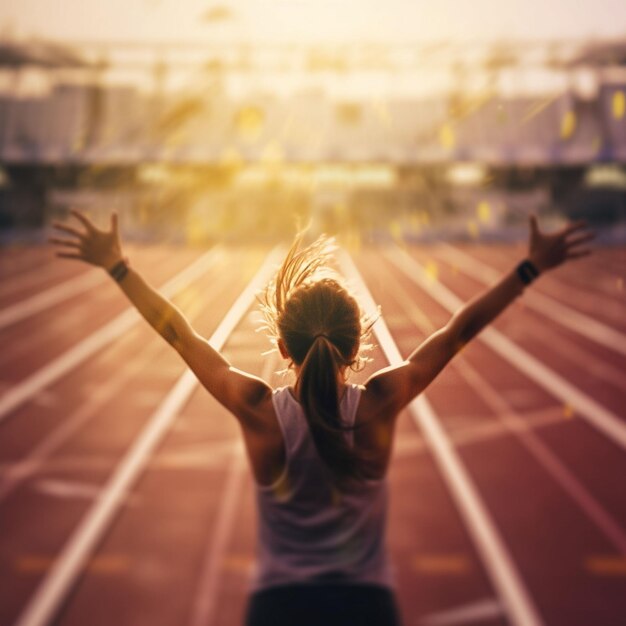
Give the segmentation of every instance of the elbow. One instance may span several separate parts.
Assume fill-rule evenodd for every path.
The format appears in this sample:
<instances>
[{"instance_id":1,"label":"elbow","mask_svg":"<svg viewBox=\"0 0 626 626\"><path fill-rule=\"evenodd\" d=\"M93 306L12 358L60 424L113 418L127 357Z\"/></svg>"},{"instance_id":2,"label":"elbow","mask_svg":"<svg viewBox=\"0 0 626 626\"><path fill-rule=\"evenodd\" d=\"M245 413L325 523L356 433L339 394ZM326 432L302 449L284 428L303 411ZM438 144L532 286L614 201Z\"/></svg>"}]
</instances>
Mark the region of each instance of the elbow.
<instances>
[{"instance_id":1,"label":"elbow","mask_svg":"<svg viewBox=\"0 0 626 626\"><path fill-rule=\"evenodd\" d=\"M166 342L172 346L177 349L180 344L180 338L175 329L171 324L166 324L160 331L161 336L165 339Z\"/></svg>"},{"instance_id":2,"label":"elbow","mask_svg":"<svg viewBox=\"0 0 626 626\"><path fill-rule=\"evenodd\" d=\"M178 314L179 315L170 315L166 317L163 317L155 327L157 331L165 340L169 344L178 350L182 344L185 336L185 331L189 331L188 325L182 315Z\"/></svg>"},{"instance_id":3,"label":"elbow","mask_svg":"<svg viewBox=\"0 0 626 626\"><path fill-rule=\"evenodd\" d=\"M455 352L459 351L476 336L480 329L473 326L467 326L458 336L455 345Z\"/></svg>"},{"instance_id":4,"label":"elbow","mask_svg":"<svg viewBox=\"0 0 626 626\"><path fill-rule=\"evenodd\" d=\"M456 354L479 333L482 327L478 324L464 318L464 316L454 316L450 323L451 328L450 330L452 353Z\"/></svg>"},{"instance_id":5,"label":"elbow","mask_svg":"<svg viewBox=\"0 0 626 626\"><path fill-rule=\"evenodd\" d=\"M173 320L165 320L163 319L153 326L155 329L167 343L177 349L181 342L181 334L177 326Z\"/></svg>"}]
</instances>

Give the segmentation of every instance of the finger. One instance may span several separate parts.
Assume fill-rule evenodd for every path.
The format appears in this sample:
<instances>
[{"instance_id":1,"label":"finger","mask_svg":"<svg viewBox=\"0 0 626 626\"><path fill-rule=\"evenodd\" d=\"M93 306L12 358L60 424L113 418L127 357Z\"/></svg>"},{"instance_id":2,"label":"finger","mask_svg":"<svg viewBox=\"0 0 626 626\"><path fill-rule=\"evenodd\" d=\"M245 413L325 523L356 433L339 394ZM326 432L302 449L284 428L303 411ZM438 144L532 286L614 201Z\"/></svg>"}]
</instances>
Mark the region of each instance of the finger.
<instances>
[{"instance_id":1,"label":"finger","mask_svg":"<svg viewBox=\"0 0 626 626\"><path fill-rule=\"evenodd\" d=\"M534 213L529 216L530 227L531 233L534 237L535 236L539 234L539 229L537 217Z\"/></svg>"},{"instance_id":2,"label":"finger","mask_svg":"<svg viewBox=\"0 0 626 626\"><path fill-rule=\"evenodd\" d=\"M596 235L595 232L587 232L567 240L568 246L573 246L578 245L582 243L590 241L595 238Z\"/></svg>"},{"instance_id":3,"label":"finger","mask_svg":"<svg viewBox=\"0 0 626 626\"><path fill-rule=\"evenodd\" d=\"M114 211L111 215L111 230L116 237L119 235L118 218L118 214Z\"/></svg>"},{"instance_id":4,"label":"finger","mask_svg":"<svg viewBox=\"0 0 626 626\"><path fill-rule=\"evenodd\" d=\"M72 227L58 222L54 222L53 227L57 229L73 235L77 237L81 238L85 235L83 233Z\"/></svg>"},{"instance_id":5,"label":"finger","mask_svg":"<svg viewBox=\"0 0 626 626\"><path fill-rule=\"evenodd\" d=\"M90 231L95 229L95 225L84 215L80 212L74 209L71 209L70 212L73 215Z\"/></svg>"},{"instance_id":6,"label":"finger","mask_svg":"<svg viewBox=\"0 0 626 626\"><path fill-rule=\"evenodd\" d=\"M61 252L57 252L56 255L57 257L71 259L83 259L82 255L77 253Z\"/></svg>"},{"instance_id":7,"label":"finger","mask_svg":"<svg viewBox=\"0 0 626 626\"><path fill-rule=\"evenodd\" d=\"M67 247L80 248L80 243L74 240L63 239L54 237L52 237L47 240L53 244Z\"/></svg>"},{"instance_id":8,"label":"finger","mask_svg":"<svg viewBox=\"0 0 626 626\"><path fill-rule=\"evenodd\" d=\"M589 255L592 252L588 249L584 249L582 250L569 250L566 255L567 260L568 259L575 259L584 257Z\"/></svg>"},{"instance_id":9,"label":"finger","mask_svg":"<svg viewBox=\"0 0 626 626\"><path fill-rule=\"evenodd\" d=\"M561 230L561 234L568 235L572 233L587 227L588 223L584 220L581 220L571 223L566 226Z\"/></svg>"}]
</instances>

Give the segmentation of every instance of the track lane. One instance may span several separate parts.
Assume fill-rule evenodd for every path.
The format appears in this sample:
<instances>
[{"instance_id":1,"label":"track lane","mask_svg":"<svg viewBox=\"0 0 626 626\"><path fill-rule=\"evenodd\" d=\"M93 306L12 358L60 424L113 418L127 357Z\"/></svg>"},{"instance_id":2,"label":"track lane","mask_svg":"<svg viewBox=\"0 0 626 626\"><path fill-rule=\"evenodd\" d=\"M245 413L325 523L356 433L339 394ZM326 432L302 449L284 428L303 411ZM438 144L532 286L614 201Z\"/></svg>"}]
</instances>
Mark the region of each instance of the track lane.
<instances>
[{"instance_id":1,"label":"track lane","mask_svg":"<svg viewBox=\"0 0 626 626\"><path fill-rule=\"evenodd\" d=\"M562 267L539 280L533 287L539 292L563 304L613 326L622 332L626 332L626 320L623 313L626 299L626 266L619 264L620 269L615 269L614 256L620 258L625 254L621 248L614 250L604 250L596 248L591 256ZM469 246L460 248L485 263L490 264L500 271L507 271L527 255L527 248L520 246L510 248L496 244L485 246ZM584 299L579 298L581 291L594 296ZM607 257L599 262L595 257L602 256L604 251ZM598 284L605 286L598 289Z\"/></svg>"},{"instance_id":2,"label":"track lane","mask_svg":"<svg viewBox=\"0 0 626 626\"><path fill-rule=\"evenodd\" d=\"M198 548L212 543L224 487L234 453L231 446L240 438L236 422L202 390L196 390L134 491L142 506L127 508L94 558L97 563L124 557L125 568L115 575L89 570L59 624L82 624L87 619L94 619L92 607L96 599L106 608L93 624L132 624L141 616L155 624L193 624L195 599L209 591L199 587L203 553ZM482 602L493 597L484 573L433 463L428 454L413 455L409 452L401 457L391 479L391 524L389 536L392 554L398 568L400 601L407 616L412 620L429 614ZM237 502L235 520L219 563L219 588L214 590L213 623L238 625L242 617L254 552L255 526L252 481L249 474L244 477L243 492ZM258 324L248 317L226 344L225 353L236 366L258 374L262 363L261 353L268 348L267 339L252 330ZM413 438L417 437L414 424L404 415L398 427ZM428 494L428 505L418 498L406 498L409 489ZM384 365L382 355L378 353L369 370ZM171 494L169 503L164 502L163 493ZM273 376L276 385L286 383ZM134 590L129 604L128 589ZM496 618L489 623L504 623ZM418 587L425 592L416 595Z\"/></svg>"},{"instance_id":3,"label":"track lane","mask_svg":"<svg viewBox=\"0 0 626 626\"><path fill-rule=\"evenodd\" d=\"M47 255L43 246L34 244L10 244L6 245L0 245L0 279L11 275L20 274L35 269L40 268L44 265L47 259Z\"/></svg>"},{"instance_id":4,"label":"track lane","mask_svg":"<svg viewBox=\"0 0 626 626\"><path fill-rule=\"evenodd\" d=\"M76 431L61 439L22 480L8 501L3 503L1 516L2 536L11 537L11 543L2 546L5 557L1 564L9 570L1 572L3 579L12 580L12 586L2 595L0 623L10 623L45 571L49 569L53 558L92 499L52 497L38 490L37 485L44 481L53 481L68 484L88 484L98 489L106 480L120 456L139 431L166 390L184 370L184 365L173 351L147 327L138 339L150 343L151 359L143 361L132 375L125 378L116 396L109 399L104 406L98 406L86 423L79 423ZM76 396L75 387L86 387L100 379L97 371L87 369L86 377L80 382L75 372L71 377L75 389L68 388L64 395L75 398L75 403L88 402L88 396ZM124 343L117 355L120 360L128 359L140 347L140 343ZM215 283L216 293L228 298L226 280L220 284L213 275L210 279ZM54 437L63 415L57 413L49 426L48 435ZM63 465L64 459L71 459L71 463ZM8 613L12 616L10 620L2 617ZM234 285L231 289L235 294L238 286ZM28 566L34 560L41 563ZM30 434L22 432L22 438ZM31 449L27 442L26 452ZM151 390L152 397L146 395Z\"/></svg>"},{"instance_id":5,"label":"track lane","mask_svg":"<svg viewBox=\"0 0 626 626\"><path fill-rule=\"evenodd\" d=\"M603 434L590 432L587 423L579 418L585 416L577 412L576 401L555 397L549 386L543 385L541 380L530 380L515 367L515 360L507 361L501 353L495 353L478 338L462 354L472 361L477 371L486 371L513 410L524 412L539 410L550 406L559 419L547 424L546 433L556 431L562 434L563 442L556 435L551 442L556 454L572 459L575 454L580 461L587 452L589 456L584 462L574 465L578 477L589 493L602 495L601 500L614 519L621 520L622 527L626 526L623 502L609 477L624 472L623 452L611 441L607 441ZM513 328L518 328L521 322L515 318L519 311L514 307L503 316ZM447 321L450 313L437 302L434 309L440 314L440 326ZM420 302L429 302L432 298L418 289ZM621 404L609 405L616 415L621 415ZM415 290L415 285L410 282L405 284L409 294Z\"/></svg>"},{"instance_id":6,"label":"track lane","mask_svg":"<svg viewBox=\"0 0 626 626\"><path fill-rule=\"evenodd\" d=\"M195 393L171 434L178 437L175 444L167 439L143 480L139 482L113 531L118 539L99 551L87 566L84 582L64 617L82 626L86 619L101 619L101 623L135 624L150 615L154 624L190 623L178 618L191 612L189 584L197 580L201 561L199 553L217 513L231 443L238 435L231 416L206 426L207 394L195 401ZM535 459L507 441L506 431L493 419L485 419L490 407L478 393L466 393L467 377L457 370L444 385L439 378L428 392L437 393L438 411L446 410L450 435L471 462L491 505L501 509L510 495L508 482L502 480L516 460L530 472L529 480L520 482L524 494L540 493L525 505L514 501L510 517L511 534L526 534L510 542L522 552L525 571L543 569L542 558L550 563L536 577L558 597L541 599L542 613L546 605L556 624L577 624L587 617L612 625L623 578L607 574L615 553L598 539L587 541L588 528L551 488L544 488L545 474L537 469ZM455 609L483 611L483 623L493 624L500 614L481 567L469 543L441 481L413 425L404 415L400 420L401 432L392 467L391 549L398 564L400 600L408 623L427 625L428 618ZM519 375L495 356L469 346L462 355L478 372L488 374L525 419L548 408L547 419L529 424L541 437L611 511L623 511L623 500L610 477L623 473L623 455L607 449L607 443L579 421L563 415L563 407L546 401L548 395L520 383ZM89 487L105 471L110 471L115 455L98 447L98 442L110 436L103 421L102 426L55 454L27 488L41 499L67 503L67 507L47 508L51 528L63 524L65 515L79 515L73 508L86 504L79 496L58 496L59 483L78 483L73 478L86 467L84 487ZM236 624L241 616L254 545L252 482L246 477L236 511L237 524L220 568L219 623ZM425 313L393 305L393 290L384 290L383 307L395 336L408 335L407 351L415 346L416 327L413 322ZM130 407L122 401L113 403L121 417L158 401L159 386L154 383L154 367L137 383L143 390ZM574 519L566 538L551 544L554 529L532 528L537 501L545 513L538 521ZM20 563L20 576L35 576L51 564L41 554L26 550ZM247 354L247 330L227 349L252 371L258 354ZM142 335L128 348L112 350L91 371L106 377L117 357L142 345ZM385 270L402 280L388 264L380 269L378 259L367 283L389 288ZM447 319L447 313L423 294L429 319ZM557 603L560 594L576 593L570 616ZM78 370L69 377L62 395L76 393ZM557 567L563 545L571 545L573 554ZM168 360L164 352L162 377L167 378ZM544 554L537 554L535 537L539 535ZM163 505L163 494L172 494L170 505ZM561 566L573 570L561 580ZM580 617L573 613L588 598ZM417 293L405 280L407 293ZM413 492L421 495L411 500L405 494ZM172 596L172 608L162 598ZM93 605L104 607L94 616ZM208 285L200 290L208 294L213 286Z\"/></svg>"},{"instance_id":7,"label":"track lane","mask_svg":"<svg viewBox=\"0 0 626 626\"><path fill-rule=\"evenodd\" d=\"M4 423L2 431L3 437L0 441L0 458L4 458L5 464L0 481L0 503L44 464L50 464L50 455L61 447L81 429L85 429L91 419L119 394L125 392L128 378L138 375L154 360L157 364L163 353L164 342L143 322L114 344L95 355L81 368L80 373L75 373L47 392L49 404L45 422L39 416L35 435L30 434L29 417L34 414L33 407L27 407L27 413L20 418ZM172 298L173 302L193 320L197 316L199 309L198 294L210 286L216 297L223 297L226 284L218 265L196 284L190 285ZM158 387L173 375L181 371L182 364L169 360L152 373L153 380L141 379L141 389L137 401L140 407L150 406L158 395ZM53 400L60 397L72 399L60 414ZM85 441L86 450L76 458L89 459L90 440ZM77 386L82 392L76 392Z\"/></svg>"},{"instance_id":8,"label":"track lane","mask_svg":"<svg viewBox=\"0 0 626 626\"><path fill-rule=\"evenodd\" d=\"M51 251L50 255L51 265L63 265L74 270L79 266L81 271L75 272L67 279L48 281L44 287L39 287L8 305L4 299L0 300L0 328L10 326L44 311L52 310L55 306L79 294L85 294L92 289L104 283L110 279L102 269L80 263L59 263ZM126 251L128 256L141 264L151 267L167 261L169 257L162 252L157 255L155 250L151 255L139 253L130 246ZM15 278L12 282L6 281L9 287L16 282Z\"/></svg>"},{"instance_id":9,"label":"track lane","mask_svg":"<svg viewBox=\"0 0 626 626\"><path fill-rule=\"evenodd\" d=\"M206 393L198 390L178 420L180 427L172 431L137 490L138 495L146 494L146 511L128 510L124 515L123 525L102 549L101 555L126 553L131 543L131 571L120 579L107 581L107 605L112 608L107 620L122 624L133 624L124 612L125 589L138 583L142 562L157 560L161 579L154 590L138 584L141 608L132 608L136 615L149 615L155 624L193 624L195 599L211 590L199 586L203 554L199 547L211 546L222 499L227 493L224 487L236 449L240 451L238 428L232 416L222 411ZM453 607L464 606L492 596L482 570L436 470L428 456L403 455L399 478L391 477L390 547L398 572L400 602L406 615L413 618ZM241 623L255 554L256 534L253 483L246 468L230 535L219 566L218 588L211 592L216 602L212 609L213 620L208 622L235 626ZM260 354L269 344L246 327L243 335L248 345L242 348L237 337L233 336L236 347L227 345L225 353L238 367L259 374ZM89 595L76 597L81 606L72 607L70 624L79 624L90 612L89 600L96 597L103 578L93 575L84 583ZM162 503L164 483L177 492L176 501L185 501L179 507L185 511L186 532L180 530L176 505L165 510ZM168 521L159 529L150 530L150 539L136 546L129 538L141 532L157 512ZM154 609L172 586L180 595L163 608L167 620ZM406 496L408 488L429 493L428 506ZM406 417L401 419L402 427L415 436L415 426ZM383 365L382 356L378 355L374 366ZM274 376L275 384L286 384L282 378ZM192 493L186 493L187 485L191 486Z\"/></svg>"},{"instance_id":10,"label":"track lane","mask_svg":"<svg viewBox=\"0 0 626 626\"><path fill-rule=\"evenodd\" d=\"M615 616L623 609L621 597L606 576L591 571L588 564L593 555L603 555L609 561L620 558L614 547L554 480L538 464L529 451L516 442L513 434L502 428L498 437L476 437L458 445L460 452L507 541L547 623L560 624L618 623ZM536 431L540 437L548 429L553 436L543 443L551 446L559 436L569 445L569 457L579 455L579 465L568 465L578 480L614 518L623 523L625 518L624 503L616 488L614 477L624 472L624 457L601 437L587 432L586 440L576 440L571 431L583 426L570 419L561 419ZM406 354L416 346L414 331L406 344L407 320L424 314L441 327L450 315L391 267L377 260L375 264L361 259L359 264L370 284L387 311L393 306L390 324ZM494 419L492 410L487 407L478 414L473 414L484 402L459 372L454 362L429 388L428 396L444 419L444 425L452 438ZM467 359L478 372L488 372L492 383L501 393L507 394L507 389L516 392L519 411L554 405L546 394L531 387L526 398L520 394L519 374L475 342L466 348L458 359ZM416 316L410 309L400 314L392 303L400 290L410 294L421 310ZM612 486L612 500L598 497L595 488L600 472L605 493ZM566 606L559 602L564 594L577 600ZM588 441L592 451L584 460L582 473L580 466ZM595 462L594 456L604 459L602 473ZM404 286L400 289L390 280L391 274ZM542 518L536 518L537 509L542 511ZM524 494L523 498L511 497L516 493Z\"/></svg>"},{"instance_id":11,"label":"track lane","mask_svg":"<svg viewBox=\"0 0 626 626\"><path fill-rule=\"evenodd\" d=\"M8 388L0 399L0 421L6 419L27 400L66 375L108 344L133 327L140 319L138 312L128 305L118 315L85 337L32 373L27 378ZM164 284L156 287L167 297L171 297L176 291L181 290L207 270L220 253L219 248L213 248L199 257Z\"/></svg>"},{"instance_id":12,"label":"track lane","mask_svg":"<svg viewBox=\"0 0 626 626\"><path fill-rule=\"evenodd\" d=\"M562 402L569 406L616 445L626 449L626 423L617 413L577 387L562 375L544 364L541 359L535 357L491 325L478 335L477 342L486 344L521 372ZM451 314L455 312L463 305L464 301L442 283L426 268L422 266L407 252L395 247L387 253L387 258L413 282L435 299Z\"/></svg>"},{"instance_id":13,"label":"track lane","mask_svg":"<svg viewBox=\"0 0 626 626\"><path fill-rule=\"evenodd\" d=\"M622 357L626 357L626 335L618 330L591 317L562 304L552 298L534 289L525 294L524 305L548 319L586 339L592 345L597 345L614 352ZM432 251L435 258L445 263L454 274L460 273L470 278L481 285L488 286L493 284L501 278L506 270L499 271L467 254L458 248L447 244L439 243Z\"/></svg>"},{"instance_id":14,"label":"track lane","mask_svg":"<svg viewBox=\"0 0 626 626\"><path fill-rule=\"evenodd\" d=\"M119 313L128 308L127 303L119 297L119 289L112 281L108 280L82 293L75 294L69 299L0 331L0 341L8 347L0 355L0 370L2 374L2 384L6 387L26 378L28 374L42 366L47 362L70 348L81 338L93 332ZM200 251L195 251L190 254L181 255L174 261L166 256L160 257L159 263L155 263L154 255L149 255L145 267L137 259L137 265L145 274L148 282L160 284L157 278L165 275L166 280L175 275L200 255Z\"/></svg>"},{"instance_id":15,"label":"track lane","mask_svg":"<svg viewBox=\"0 0 626 626\"><path fill-rule=\"evenodd\" d=\"M578 268L580 264L569 265L560 268L560 280L574 287L579 287L591 292L604 292L608 295L618 297L619 293L615 280L626 275L626 251L621 244L604 244L600 238L589 243L594 253L582 261L582 273ZM526 242L503 243L499 242L490 242L486 244L461 244L469 249L475 249L478 254L487 259L491 258L500 263L511 265L527 254L528 247Z\"/></svg>"},{"instance_id":16,"label":"track lane","mask_svg":"<svg viewBox=\"0 0 626 626\"><path fill-rule=\"evenodd\" d=\"M3 277L0 286L0 307L11 305L38 294L49 287L84 274L92 268L86 264L55 257L55 248L51 245L32 246L31 250L33 254L44 254L42 263L26 272L9 273ZM139 245L130 243L124 248L131 259L139 259L148 266L159 262L164 258L165 252L164 248Z\"/></svg>"},{"instance_id":17,"label":"track lane","mask_svg":"<svg viewBox=\"0 0 626 626\"><path fill-rule=\"evenodd\" d=\"M0 312L0 328L7 327L36 314L70 298L74 295L86 292L90 288L102 284L107 278L106 274L94 269L81 274L76 277L50 287L37 294L28 297L8 306L3 306Z\"/></svg>"},{"instance_id":18,"label":"track lane","mask_svg":"<svg viewBox=\"0 0 626 626\"><path fill-rule=\"evenodd\" d=\"M120 384L124 385L124 375L117 370L129 366L130 372L142 367L143 361L136 356L145 348L151 346L159 347L163 343L142 319L138 317L137 323L100 350L86 356L80 368L69 371L33 396L25 398L24 405L17 408L0 426L0 460L6 464L19 463L26 458L33 449L41 445L46 449L48 436L56 437L53 433L61 416L65 416L63 427L74 420L80 422L97 407L101 405L106 397L111 397ZM208 268L205 275L189 275L189 279L178 283L179 288L171 297L175 304L192 316L197 313L200 298L206 289L212 288L218 298L224 286L223 263L229 264L230 257L224 257L219 262L215 256L214 265ZM248 272L258 258L254 252L239 259L240 272ZM171 374L172 366L165 364L154 373L157 384L160 379ZM118 299L125 301L124 295L118 292ZM146 397L150 398L150 385L146 390ZM239 273L234 273L231 278L236 279Z\"/></svg>"},{"instance_id":19,"label":"track lane","mask_svg":"<svg viewBox=\"0 0 626 626\"><path fill-rule=\"evenodd\" d=\"M540 626L543 622L510 554L497 529L476 487L443 427L439 416L423 392L408 405L407 410L422 433L436 461L438 469L443 477L482 561L491 583L496 590L508 621L517 626ZM348 276L354 279L357 294L363 301L365 309L371 317L377 314L378 306L354 262L346 254L342 258L342 268ZM400 364L403 358L382 316L373 325L373 331L390 364Z\"/></svg>"},{"instance_id":20,"label":"track lane","mask_svg":"<svg viewBox=\"0 0 626 626\"><path fill-rule=\"evenodd\" d=\"M96 469L99 479L95 485L103 484L120 455L143 427L149 415L164 393L164 380L162 376L154 376L158 361L152 361L145 370L129 382L126 393L110 402L91 422L59 450L55 451L55 457L80 454L86 459L93 458L105 459L109 461ZM197 300L197 294L202 293L212 285L217 297L224 297L223 303L213 303L208 323L216 325L215 315L219 315L223 308L227 307L242 286L236 273L220 277L219 271L216 278L215 274L206 278L193 288ZM178 356L160 339L156 338L162 345L162 354L159 358L168 371L169 386L184 367ZM76 476L79 467L72 472L59 475L43 473L46 479L71 481L71 475ZM11 511L17 510L24 511L23 507L16 505L17 496L27 497L33 490L21 489L12 500ZM57 548L44 553L49 559L58 549L58 542L63 539L63 534L56 534ZM67 536L76 519L76 515L66 522L64 535ZM154 390L148 404L141 399L150 389ZM117 415L112 424L106 422L107 414ZM37 546L33 536L29 535L31 544ZM172 372L172 365L177 365L177 372ZM238 260L245 266L245 257ZM139 396L139 404L132 401ZM41 475L32 479L41 481ZM89 464L86 473L90 475ZM51 538L45 537L49 544ZM35 573L41 575L41 571Z\"/></svg>"},{"instance_id":21,"label":"track lane","mask_svg":"<svg viewBox=\"0 0 626 626\"><path fill-rule=\"evenodd\" d=\"M535 284L512 307L514 314L501 316L492 326L506 335L534 356L559 373L566 371L569 379L579 388L609 407L617 408L626 404L626 392L623 372L626 367L626 356L596 343L551 319L532 310L526 303L531 302ZM484 282L466 276L462 270L455 270L449 262L437 261L437 278L465 302L487 288ZM424 266L434 258L441 259L437 253L438 247L428 250L413 251L412 256Z\"/></svg>"}]
</instances>

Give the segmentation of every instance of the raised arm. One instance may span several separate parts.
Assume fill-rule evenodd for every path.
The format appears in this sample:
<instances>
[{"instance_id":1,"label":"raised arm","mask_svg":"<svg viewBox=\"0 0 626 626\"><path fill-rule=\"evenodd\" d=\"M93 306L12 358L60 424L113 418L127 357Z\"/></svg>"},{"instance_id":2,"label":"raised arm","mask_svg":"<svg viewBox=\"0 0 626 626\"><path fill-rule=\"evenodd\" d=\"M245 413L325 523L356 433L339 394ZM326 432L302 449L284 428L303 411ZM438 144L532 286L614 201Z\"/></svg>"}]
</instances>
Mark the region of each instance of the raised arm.
<instances>
[{"instance_id":1,"label":"raised arm","mask_svg":"<svg viewBox=\"0 0 626 626\"><path fill-rule=\"evenodd\" d=\"M143 317L181 356L194 372L202 384L220 402L240 419L254 418L256 408L272 391L262 380L234 369L224 357L213 348L207 340L194 331L189 322L177 307L148 285L138 272L129 266L123 254L120 240L117 214L113 212L109 231L98 229L84 214L73 210L72 214L81 222L84 231L69 225L56 222L52 225L70 237L53 237L49 240L61 249L56 254L62 258L78 259L103 268L114 278L123 292Z\"/></svg>"},{"instance_id":2,"label":"raised arm","mask_svg":"<svg viewBox=\"0 0 626 626\"><path fill-rule=\"evenodd\" d=\"M555 233L542 233L539 229L536 217L531 215L528 257L514 267L493 286L471 300L455 313L445 327L434 333L415 350L403 364L382 370L373 376L365 386L374 396L379 395L389 413L397 412L413 398L426 388L458 351L477 335L483 328L489 324L513 302L536 277L570 260L586 256L590 250L584 245L593 237L593 233L587 230L585 222L572 223Z\"/></svg>"}]
</instances>

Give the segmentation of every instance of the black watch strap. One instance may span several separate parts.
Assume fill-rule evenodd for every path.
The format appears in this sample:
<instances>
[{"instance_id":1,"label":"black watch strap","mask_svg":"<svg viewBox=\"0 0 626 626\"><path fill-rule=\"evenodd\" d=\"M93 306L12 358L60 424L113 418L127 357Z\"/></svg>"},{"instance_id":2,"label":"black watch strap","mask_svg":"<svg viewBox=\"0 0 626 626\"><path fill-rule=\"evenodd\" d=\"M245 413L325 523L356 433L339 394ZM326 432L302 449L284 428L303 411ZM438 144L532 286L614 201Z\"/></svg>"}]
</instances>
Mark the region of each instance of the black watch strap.
<instances>
[{"instance_id":1,"label":"black watch strap","mask_svg":"<svg viewBox=\"0 0 626 626\"><path fill-rule=\"evenodd\" d=\"M129 270L127 261L122 259L115 264L109 271L109 273L118 283L125 277Z\"/></svg>"},{"instance_id":2,"label":"black watch strap","mask_svg":"<svg viewBox=\"0 0 626 626\"><path fill-rule=\"evenodd\" d=\"M518 264L516 270L518 275L520 279L525 285L529 285L531 283L539 276L539 272L535 265L527 259Z\"/></svg>"}]
</instances>

